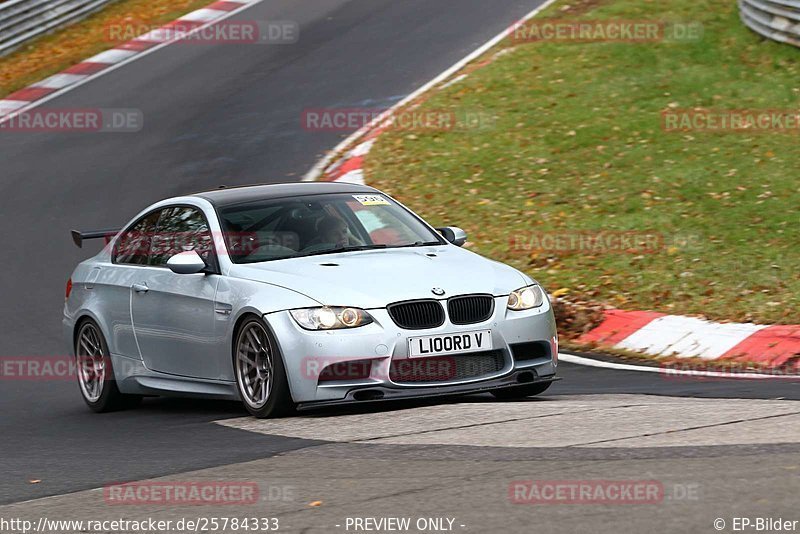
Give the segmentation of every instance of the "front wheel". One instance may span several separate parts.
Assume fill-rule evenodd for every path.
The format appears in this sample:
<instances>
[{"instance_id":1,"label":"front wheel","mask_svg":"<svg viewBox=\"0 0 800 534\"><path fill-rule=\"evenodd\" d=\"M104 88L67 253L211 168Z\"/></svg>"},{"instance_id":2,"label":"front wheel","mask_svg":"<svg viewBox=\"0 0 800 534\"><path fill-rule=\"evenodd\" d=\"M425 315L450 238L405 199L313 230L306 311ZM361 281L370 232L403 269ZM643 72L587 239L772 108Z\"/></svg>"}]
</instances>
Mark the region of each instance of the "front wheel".
<instances>
[{"instance_id":1,"label":"front wheel","mask_svg":"<svg viewBox=\"0 0 800 534\"><path fill-rule=\"evenodd\" d=\"M235 339L233 354L237 388L244 405L250 414L258 418L278 417L291 414L295 407L291 397L283 361L275 343L265 324L259 318L253 317L246 320L240 327Z\"/></svg>"},{"instance_id":2,"label":"front wheel","mask_svg":"<svg viewBox=\"0 0 800 534\"><path fill-rule=\"evenodd\" d=\"M86 320L80 326L77 333L75 345L76 364L78 380L82 397L89 408L98 413L114 411L134 406L141 401L141 396L121 394L117 386L107 344L97 324L90 320Z\"/></svg>"},{"instance_id":3,"label":"front wheel","mask_svg":"<svg viewBox=\"0 0 800 534\"><path fill-rule=\"evenodd\" d=\"M552 382L538 382L540 383L535 383L511 387L509 388L496 390L491 392L494 397L501 400L510 400L523 398L537 395L542 393L548 389L551 386Z\"/></svg>"}]
</instances>

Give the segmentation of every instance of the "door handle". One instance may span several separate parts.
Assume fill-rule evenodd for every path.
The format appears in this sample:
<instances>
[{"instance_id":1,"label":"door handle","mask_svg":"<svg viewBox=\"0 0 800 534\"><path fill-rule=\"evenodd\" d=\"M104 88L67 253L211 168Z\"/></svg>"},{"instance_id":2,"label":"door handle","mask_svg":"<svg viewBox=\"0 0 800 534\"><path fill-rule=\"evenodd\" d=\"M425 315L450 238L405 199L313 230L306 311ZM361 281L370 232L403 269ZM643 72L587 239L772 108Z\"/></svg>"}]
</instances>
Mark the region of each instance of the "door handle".
<instances>
[{"instance_id":1,"label":"door handle","mask_svg":"<svg viewBox=\"0 0 800 534\"><path fill-rule=\"evenodd\" d=\"M132 284L132 288L135 292L140 293L145 293L149 291L149 289L147 285L143 283L139 284Z\"/></svg>"},{"instance_id":2,"label":"door handle","mask_svg":"<svg viewBox=\"0 0 800 534\"><path fill-rule=\"evenodd\" d=\"M215 313L225 316L232 314L232 305L223 303L215 303Z\"/></svg>"}]
</instances>

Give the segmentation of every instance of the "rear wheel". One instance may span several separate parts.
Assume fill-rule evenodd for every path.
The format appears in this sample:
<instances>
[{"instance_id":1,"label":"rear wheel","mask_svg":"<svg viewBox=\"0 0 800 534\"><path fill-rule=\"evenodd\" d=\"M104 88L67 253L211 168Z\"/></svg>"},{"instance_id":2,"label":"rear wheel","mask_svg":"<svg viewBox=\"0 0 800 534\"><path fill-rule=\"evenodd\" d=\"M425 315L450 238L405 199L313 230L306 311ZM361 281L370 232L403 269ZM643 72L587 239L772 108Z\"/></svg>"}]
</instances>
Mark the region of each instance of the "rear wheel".
<instances>
[{"instance_id":1,"label":"rear wheel","mask_svg":"<svg viewBox=\"0 0 800 534\"><path fill-rule=\"evenodd\" d=\"M258 418L277 417L291 414L295 407L291 397L283 361L275 343L265 324L259 318L253 317L245 320L238 330L234 345L234 366L238 391L245 407L249 413Z\"/></svg>"},{"instance_id":2,"label":"rear wheel","mask_svg":"<svg viewBox=\"0 0 800 534\"><path fill-rule=\"evenodd\" d=\"M541 382L539 383L535 383L517 386L509 388L497 390L491 392L494 397L501 400L510 400L523 398L537 395L542 393L548 389L551 386L552 382Z\"/></svg>"},{"instance_id":3,"label":"rear wheel","mask_svg":"<svg viewBox=\"0 0 800 534\"><path fill-rule=\"evenodd\" d=\"M121 394L117 386L107 344L98 326L91 320L85 320L79 327L76 337L75 348L77 376L82 397L89 408L96 412L108 412L126 408L136 405L141 400L141 396Z\"/></svg>"}]
</instances>

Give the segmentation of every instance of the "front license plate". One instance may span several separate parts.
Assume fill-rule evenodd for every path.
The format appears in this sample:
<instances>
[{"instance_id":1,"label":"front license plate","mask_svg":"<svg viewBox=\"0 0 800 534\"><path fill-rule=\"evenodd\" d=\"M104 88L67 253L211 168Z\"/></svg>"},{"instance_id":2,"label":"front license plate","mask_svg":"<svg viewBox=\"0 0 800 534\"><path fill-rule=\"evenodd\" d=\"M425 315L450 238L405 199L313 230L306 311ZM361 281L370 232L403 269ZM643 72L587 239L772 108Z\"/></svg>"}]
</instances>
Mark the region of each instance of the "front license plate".
<instances>
[{"instance_id":1,"label":"front license plate","mask_svg":"<svg viewBox=\"0 0 800 534\"><path fill-rule=\"evenodd\" d=\"M492 343L491 330L477 331L416 337L409 338L409 357L426 357L471 352L492 350Z\"/></svg>"}]
</instances>

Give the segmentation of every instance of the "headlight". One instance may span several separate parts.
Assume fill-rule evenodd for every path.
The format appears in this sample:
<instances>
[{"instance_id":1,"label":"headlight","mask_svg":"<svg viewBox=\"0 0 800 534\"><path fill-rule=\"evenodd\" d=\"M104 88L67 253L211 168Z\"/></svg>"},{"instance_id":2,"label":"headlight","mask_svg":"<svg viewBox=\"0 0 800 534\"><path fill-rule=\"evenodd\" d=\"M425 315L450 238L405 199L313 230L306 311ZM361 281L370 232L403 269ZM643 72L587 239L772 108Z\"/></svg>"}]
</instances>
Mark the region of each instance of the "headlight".
<instances>
[{"instance_id":1,"label":"headlight","mask_svg":"<svg viewBox=\"0 0 800 534\"><path fill-rule=\"evenodd\" d=\"M360 309L347 307L323 307L319 308L315 308L291 310L290 313L296 322L303 328L309 330L327 330L359 327L373 322L373 319L368 312Z\"/></svg>"},{"instance_id":2,"label":"headlight","mask_svg":"<svg viewBox=\"0 0 800 534\"><path fill-rule=\"evenodd\" d=\"M541 306L544 302L544 291L537 285L532 285L512 291L509 295L508 304L508 308L512 310L526 310Z\"/></svg>"}]
</instances>

